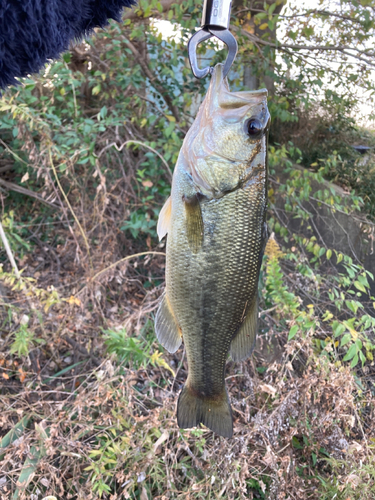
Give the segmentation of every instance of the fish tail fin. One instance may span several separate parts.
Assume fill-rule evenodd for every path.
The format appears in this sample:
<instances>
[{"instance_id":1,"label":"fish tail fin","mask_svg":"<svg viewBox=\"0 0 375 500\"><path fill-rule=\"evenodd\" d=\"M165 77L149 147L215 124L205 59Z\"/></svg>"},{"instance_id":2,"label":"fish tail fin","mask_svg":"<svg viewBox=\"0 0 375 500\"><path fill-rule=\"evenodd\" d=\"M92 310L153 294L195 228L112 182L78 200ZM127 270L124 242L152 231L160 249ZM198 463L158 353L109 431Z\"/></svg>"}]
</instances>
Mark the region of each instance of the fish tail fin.
<instances>
[{"instance_id":1,"label":"fish tail fin","mask_svg":"<svg viewBox=\"0 0 375 500\"><path fill-rule=\"evenodd\" d=\"M233 433L233 424L232 413L226 389L224 387L221 395L211 398L199 396L186 384L180 394L177 407L177 420L180 428L189 428L197 426L201 423L219 435L230 438Z\"/></svg>"}]
</instances>

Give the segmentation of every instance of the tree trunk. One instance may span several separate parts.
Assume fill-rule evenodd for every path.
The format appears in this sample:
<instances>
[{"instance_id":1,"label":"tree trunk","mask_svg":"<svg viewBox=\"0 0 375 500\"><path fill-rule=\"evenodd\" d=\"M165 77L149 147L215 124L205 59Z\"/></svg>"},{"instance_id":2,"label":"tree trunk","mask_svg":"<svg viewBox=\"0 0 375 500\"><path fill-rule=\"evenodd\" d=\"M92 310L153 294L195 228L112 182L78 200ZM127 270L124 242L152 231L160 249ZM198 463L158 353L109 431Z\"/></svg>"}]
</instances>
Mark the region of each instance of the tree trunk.
<instances>
[{"instance_id":1,"label":"tree trunk","mask_svg":"<svg viewBox=\"0 0 375 500\"><path fill-rule=\"evenodd\" d=\"M260 11L264 11L264 1L262 0L233 0L232 12L235 16L237 11L239 19L242 19L242 29L243 29L261 38L265 38L267 41L276 42L276 26L272 31L268 28L261 30L259 26L254 23L254 16ZM271 58L267 56L268 64L268 68L265 68L263 75L257 75L251 62L257 54L248 52L248 59L251 64L244 66L244 70L243 85L251 90L257 90L261 85L265 85L270 95L274 95L275 91L275 83L273 77L266 74L268 69L273 72L273 68L275 57L274 53ZM272 14L279 14L287 1L283 0L276 7ZM264 0L268 5L275 3L275 0ZM247 20L247 15L250 9L251 18Z\"/></svg>"}]
</instances>

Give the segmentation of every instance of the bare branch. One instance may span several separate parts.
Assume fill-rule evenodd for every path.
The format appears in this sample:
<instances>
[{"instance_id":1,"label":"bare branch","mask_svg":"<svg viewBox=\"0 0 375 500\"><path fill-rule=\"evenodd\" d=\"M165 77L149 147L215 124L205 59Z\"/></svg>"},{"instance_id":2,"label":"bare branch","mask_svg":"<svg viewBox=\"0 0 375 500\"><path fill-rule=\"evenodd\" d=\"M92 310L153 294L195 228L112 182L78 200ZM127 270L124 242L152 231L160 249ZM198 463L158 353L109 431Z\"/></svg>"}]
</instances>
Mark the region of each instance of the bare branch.
<instances>
[{"instance_id":1,"label":"bare branch","mask_svg":"<svg viewBox=\"0 0 375 500\"><path fill-rule=\"evenodd\" d=\"M38 194L32 191L13 183L4 180L0 178L0 186L2 186L7 189L13 191L18 192L27 196L32 197L45 204L53 208L60 208L55 204L51 202L50 202L43 198Z\"/></svg>"},{"instance_id":2,"label":"bare branch","mask_svg":"<svg viewBox=\"0 0 375 500\"><path fill-rule=\"evenodd\" d=\"M108 149L113 146L120 152L127 144L136 144L145 147L145 148L150 150L160 158L165 166L169 177L169 180L172 180L172 172L167 162L163 156L156 150L147 144L143 142L135 140L129 140L124 142L121 146L117 146L116 142L113 142L104 147L98 154L98 158L100 158L103 153Z\"/></svg>"},{"instance_id":3,"label":"bare branch","mask_svg":"<svg viewBox=\"0 0 375 500\"><path fill-rule=\"evenodd\" d=\"M168 92L163 86L158 83L155 75L151 71L139 52L136 48L131 41L124 37L123 39L128 46L135 57L135 59L140 65L143 72L147 77L155 88L161 95L175 118L178 123L180 120L178 109L173 103L172 99Z\"/></svg>"},{"instance_id":4,"label":"bare branch","mask_svg":"<svg viewBox=\"0 0 375 500\"><path fill-rule=\"evenodd\" d=\"M315 51L325 51L340 52L350 57L352 57L365 63L375 68L375 61L371 59L375 56L374 53L358 49L354 47L338 45L339 46L331 45L305 45L277 43L267 41L255 35L235 26L231 26L232 30L240 29L242 35L243 35L255 43L272 47L279 50L289 49ZM355 54L350 52L354 50Z\"/></svg>"},{"instance_id":5,"label":"bare branch","mask_svg":"<svg viewBox=\"0 0 375 500\"><path fill-rule=\"evenodd\" d=\"M359 19L329 11L323 10L314 9L310 9L306 11L298 14L286 15L276 13L272 13L271 16L275 17L277 16L284 19L293 19L299 17L306 17L312 15L310 14L315 14L325 16L329 16L336 17L340 19L346 20L357 23L362 25L362 21ZM236 17L241 14L246 12L257 13L264 13L268 15L270 14L263 9L247 8L246 9L242 9L232 14Z\"/></svg>"}]
</instances>

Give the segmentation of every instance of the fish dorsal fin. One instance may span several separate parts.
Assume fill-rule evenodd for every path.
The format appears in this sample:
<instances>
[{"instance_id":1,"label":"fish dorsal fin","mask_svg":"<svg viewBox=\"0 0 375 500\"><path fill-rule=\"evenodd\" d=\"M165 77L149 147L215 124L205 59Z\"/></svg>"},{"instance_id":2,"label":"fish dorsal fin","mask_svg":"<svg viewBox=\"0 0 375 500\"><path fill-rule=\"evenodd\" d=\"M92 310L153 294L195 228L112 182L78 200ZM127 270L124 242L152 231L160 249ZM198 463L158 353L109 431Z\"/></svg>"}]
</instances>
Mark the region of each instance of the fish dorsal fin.
<instances>
[{"instance_id":1,"label":"fish dorsal fin","mask_svg":"<svg viewBox=\"0 0 375 500\"><path fill-rule=\"evenodd\" d=\"M171 220L172 209L172 205L171 196L169 196L160 212L158 220L157 229L157 233L160 241L168 232Z\"/></svg>"},{"instance_id":2,"label":"fish dorsal fin","mask_svg":"<svg viewBox=\"0 0 375 500\"><path fill-rule=\"evenodd\" d=\"M164 295L157 312L155 320L155 330L156 336L162 346L166 348L171 353L176 352L182 341L182 335L181 330L178 324L169 302L167 295Z\"/></svg>"},{"instance_id":3,"label":"fish dorsal fin","mask_svg":"<svg viewBox=\"0 0 375 500\"><path fill-rule=\"evenodd\" d=\"M201 247L203 243L203 231L204 231L202 215L200 203L197 195L191 197L184 197L185 214L186 220L187 237L190 250L196 254Z\"/></svg>"},{"instance_id":4,"label":"fish dorsal fin","mask_svg":"<svg viewBox=\"0 0 375 500\"><path fill-rule=\"evenodd\" d=\"M234 361L242 361L248 358L251 354L255 345L258 317L258 305L257 294L255 296L247 311L246 316L237 333L231 342L230 351L231 356Z\"/></svg>"}]
</instances>

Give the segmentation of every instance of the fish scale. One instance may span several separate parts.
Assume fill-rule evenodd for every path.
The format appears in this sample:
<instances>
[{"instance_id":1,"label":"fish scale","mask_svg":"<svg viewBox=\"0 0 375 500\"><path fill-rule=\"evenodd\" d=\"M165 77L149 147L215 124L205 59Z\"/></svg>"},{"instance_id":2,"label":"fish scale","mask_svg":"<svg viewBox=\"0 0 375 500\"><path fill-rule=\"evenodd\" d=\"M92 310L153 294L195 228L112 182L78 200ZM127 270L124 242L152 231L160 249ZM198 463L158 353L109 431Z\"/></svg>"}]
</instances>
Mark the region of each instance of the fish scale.
<instances>
[{"instance_id":1,"label":"fish scale","mask_svg":"<svg viewBox=\"0 0 375 500\"><path fill-rule=\"evenodd\" d=\"M171 196L160 214L158 231L161 236L168 232L166 259L166 292L156 316L155 328L158 339L171 352L176 351L183 340L185 345L189 372L187 380L178 400L177 417L180 428L191 427L202 423L221 435L230 437L232 433L232 414L225 386L225 364L229 352L236 361L250 356L255 340L257 320L257 292L260 267L265 240L265 216L267 204L266 134L269 122L265 91L230 93L219 66L215 70L207 96L200 109L196 120L186 137L174 172ZM246 124L251 119L262 125L258 138L246 136Z\"/></svg>"}]
</instances>

